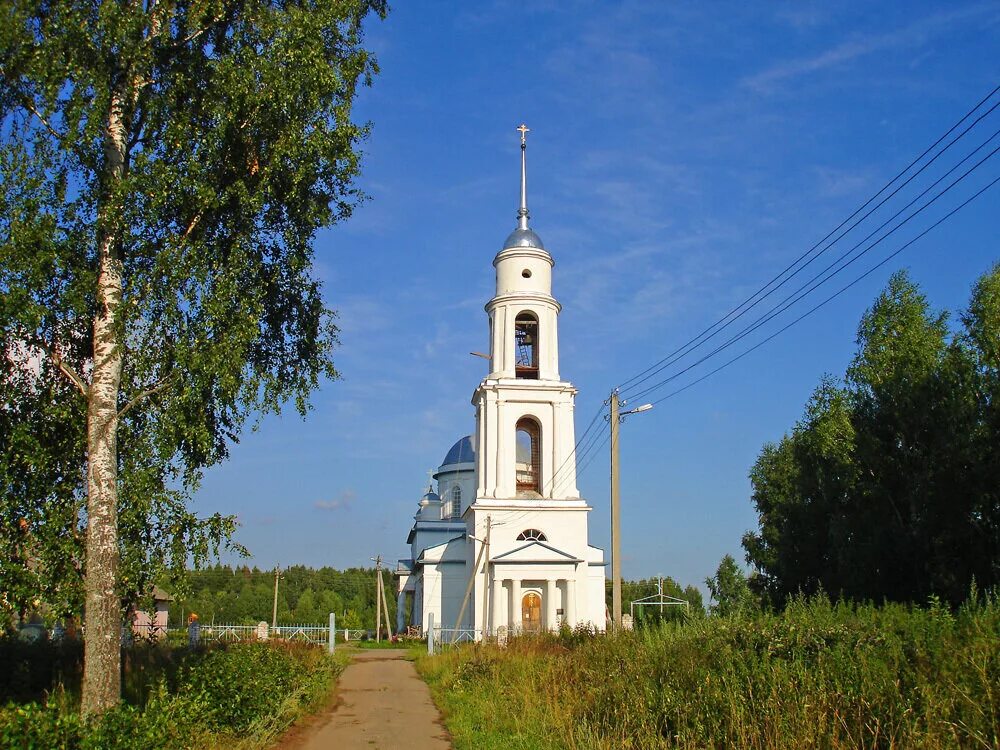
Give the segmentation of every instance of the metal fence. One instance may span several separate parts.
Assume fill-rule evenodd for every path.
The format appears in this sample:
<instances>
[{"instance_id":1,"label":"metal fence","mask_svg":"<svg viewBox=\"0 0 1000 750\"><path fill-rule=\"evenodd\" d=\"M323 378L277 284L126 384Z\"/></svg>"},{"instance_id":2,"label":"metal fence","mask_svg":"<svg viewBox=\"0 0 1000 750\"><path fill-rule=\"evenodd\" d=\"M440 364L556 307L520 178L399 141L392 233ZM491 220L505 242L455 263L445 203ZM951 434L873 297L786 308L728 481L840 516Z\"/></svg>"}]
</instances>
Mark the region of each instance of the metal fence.
<instances>
[{"instance_id":1,"label":"metal fence","mask_svg":"<svg viewBox=\"0 0 1000 750\"><path fill-rule=\"evenodd\" d=\"M475 642L480 639L483 630L472 628L444 628L435 627L429 628L428 647L428 652L443 651L461 644Z\"/></svg>"}]
</instances>

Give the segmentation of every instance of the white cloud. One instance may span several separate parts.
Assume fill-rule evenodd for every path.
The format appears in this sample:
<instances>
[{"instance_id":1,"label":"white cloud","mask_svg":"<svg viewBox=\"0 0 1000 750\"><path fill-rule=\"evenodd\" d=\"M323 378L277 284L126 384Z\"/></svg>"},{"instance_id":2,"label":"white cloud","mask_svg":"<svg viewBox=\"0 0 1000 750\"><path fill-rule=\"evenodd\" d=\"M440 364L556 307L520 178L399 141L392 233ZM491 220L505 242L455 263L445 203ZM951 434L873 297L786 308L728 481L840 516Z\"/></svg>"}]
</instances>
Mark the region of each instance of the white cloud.
<instances>
[{"instance_id":1,"label":"white cloud","mask_svg":"<svg viewBox=\"0 0 1000 750\"><path fill-rule=\"evenodd\" d=\"M332 511L336 510L349 509L356 498L356 492L352 489L346 489L333 499L327 500L318 500L314 503L314 507L319 510L323 510Z\"/></svg>"},{"instance_id":2,"label":"white cloud","mask_svg":"<svg viewBox=\"0 0 1000 750\"><path fill-rule=\"evenodd\" d=\"M763 70L744 79L743 84L749 88L761 93L769 92L784 82L834 67L848 64L874 53L896 48L919 48L931 39L945 33L952 25L978 18L997 11L997 3L984 3L957 10L940 12L923 17L906 26L883 34L863 35L839 43L815 55L784 61Z\"/></svg>"}]
</instances>

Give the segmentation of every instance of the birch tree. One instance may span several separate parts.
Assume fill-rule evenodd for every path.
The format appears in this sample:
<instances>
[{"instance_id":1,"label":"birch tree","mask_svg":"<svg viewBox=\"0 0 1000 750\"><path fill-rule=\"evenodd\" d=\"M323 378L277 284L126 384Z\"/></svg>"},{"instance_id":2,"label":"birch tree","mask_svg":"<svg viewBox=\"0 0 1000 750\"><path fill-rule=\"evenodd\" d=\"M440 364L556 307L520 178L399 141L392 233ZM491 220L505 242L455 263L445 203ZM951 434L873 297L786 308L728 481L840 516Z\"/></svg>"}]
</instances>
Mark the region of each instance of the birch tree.
<instances>
[{"instance_id":1,"label":"birch tree","mask_svg":"<svg viewBox=\"0 0 1000 750\"><path fill-rule=\"evenodd\" d=\"M0 305L6 426L21 435L9 439L3 472L5 500L42 508L37 527L57 515L71 533L84 528L82 574L85 592L84 713L102 712L119 701L120 627L129 566L142 570L144 549L166 546L182 559L195 547L224 538L232 526L218 516L207 524L187 512L184 500L203 468L224 459L248 418L292 402L302 414L320 378L337 376L330 356L337 332L312 272L312 241L317 230L348 217L361 196L352 183L359 169L358 145L368 130L350 119L355 93L377 70L363 43L363 23L370 14L385 16L385 0L135 0L125 1L1 0L0 5ZM39 564L44 539L24 516L6 512L7 537L22 534L20 553ZM49 457L67 463L67 451L74 455L53 483ZM33 478L18 496L17 471Z\"/></svg>"}]
</instances>

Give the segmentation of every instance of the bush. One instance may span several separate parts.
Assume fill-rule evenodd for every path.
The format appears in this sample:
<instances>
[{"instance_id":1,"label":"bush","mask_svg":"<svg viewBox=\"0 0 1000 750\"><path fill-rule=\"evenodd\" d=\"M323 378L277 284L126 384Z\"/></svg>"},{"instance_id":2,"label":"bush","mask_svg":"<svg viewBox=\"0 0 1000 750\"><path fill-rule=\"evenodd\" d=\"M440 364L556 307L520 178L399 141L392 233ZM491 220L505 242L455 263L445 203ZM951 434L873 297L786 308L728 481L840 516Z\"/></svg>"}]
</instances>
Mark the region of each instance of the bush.
<instances>
[{"instance_id":1,"label":"bush","mask_svg":"<svg viewBox=\"0 0 1000 750\"><path fill-rule=\"evenodd\" d=\"M327 695L333 679L343 666L343 661L329 658L323 649L312 645L274 642L235 644L200 650L172 652L164 647L147 647L135 652L131 664L140 677L132 677L131 700L91 721L80 717L74 695L56 690L45 703L9 704L0 711L0 748L29 750L186 750L218 745L258 747ZM35 651L30 653L44 662L45 652Z\"/></svg>"},{"instance_id":2,"label":"bush","mask_svg":"<svg viewBox=\"0 0 1000 750\"><path fill-rule=\"evenodd\" d=\"M208 724L214 729L244 730L266 717L284 700L317 680L327 683L332 675L329 663L321 649L310 645L275 642L271 643L249 643L210 651L184 669L180 684L180 693L189 695L208 708Z\"/></svg>"}]
</instances>

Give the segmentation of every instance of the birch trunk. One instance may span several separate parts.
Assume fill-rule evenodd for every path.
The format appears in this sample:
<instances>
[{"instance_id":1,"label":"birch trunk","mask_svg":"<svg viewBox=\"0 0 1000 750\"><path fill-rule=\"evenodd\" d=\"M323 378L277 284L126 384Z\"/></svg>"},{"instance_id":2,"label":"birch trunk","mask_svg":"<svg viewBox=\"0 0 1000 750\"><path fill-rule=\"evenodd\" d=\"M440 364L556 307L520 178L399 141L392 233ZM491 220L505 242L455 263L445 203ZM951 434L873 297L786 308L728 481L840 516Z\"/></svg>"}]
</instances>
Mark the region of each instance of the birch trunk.
<instances>
[{"instance_id":1,"label":"birch trunk","mask_svg":"<svg viewBox=\"0 0 1000 750\"><path fill-rule=\"evenodd\" d=\"M117 448L118 402L123 362L117 316L123 297L122 264L117 249L117 234L113 204L117 186L124 174L126 137L124 113L126 98L120 91L111 96L104 149L103 180L103 204L99 211L97 238L98 259L97 306L94 322L93 372L88 394L87 422L88 484L85 586L85 630L82 711L86 714L100 713L116 705L120 699L121 630L122 618L116 583L119 557L117 507Z\"/></svg>"}]
</instances>

